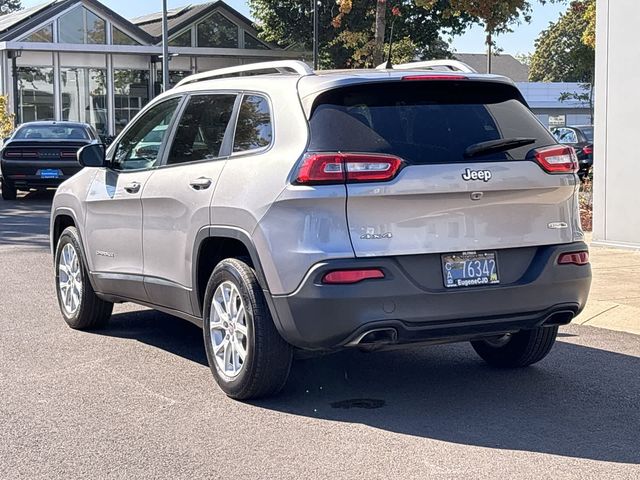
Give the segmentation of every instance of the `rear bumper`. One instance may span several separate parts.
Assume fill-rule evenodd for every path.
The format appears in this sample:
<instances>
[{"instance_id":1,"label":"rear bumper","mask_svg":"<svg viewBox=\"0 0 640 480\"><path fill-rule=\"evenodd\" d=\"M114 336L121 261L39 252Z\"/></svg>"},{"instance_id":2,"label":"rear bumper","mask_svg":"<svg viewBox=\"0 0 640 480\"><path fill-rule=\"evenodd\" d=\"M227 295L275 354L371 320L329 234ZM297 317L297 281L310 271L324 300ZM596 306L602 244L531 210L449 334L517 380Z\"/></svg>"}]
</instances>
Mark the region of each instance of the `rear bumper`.
<instances>
[{"instance_id":1,"label":"rear bumper","mask_svg":"<svg viewBox=\"0 0 640 480\"><path fill-rule=\"evenodd\" d=\"M48 162L50 161L27 161L2 159L0 162L0 169L3 179L18 188L36 188L57 187L64 181L79 172L82 168L76 160ZM40 176L38 172L44 169L58 169L62 174L56 178L44 178Z\"/></svg>"},{"instance_id":2,"label":"rear bumper","mask_svg":"<svg viewBox=\"0 0 640 480\"><path fill-rule=\"evenodd\" d=\"M516 275L507 274L504 284L494 286L444 289L439 254L396 258L390 257L328 261L318 264L312 268L299 288L292 295L272 297L272 304L280 334L290 343L299 348L325 350L335 349L351 344L368 331L380 328L394 328L397 343L454 341L533 328L537 326L569 323L583 308L587 300L591 281L591 266L557 265L558 254L565 252L587 250L586 244L579 242L569 244L498 251L498 262L518 257L521 249L520 260L526 263ZM327 272L334 269L380 267L385 273L385 279L368 280L352 285L321 285L321 278ZM416 273L408 265L425 266L427 279L416 279Z\"/></svg>"}]
</instances>

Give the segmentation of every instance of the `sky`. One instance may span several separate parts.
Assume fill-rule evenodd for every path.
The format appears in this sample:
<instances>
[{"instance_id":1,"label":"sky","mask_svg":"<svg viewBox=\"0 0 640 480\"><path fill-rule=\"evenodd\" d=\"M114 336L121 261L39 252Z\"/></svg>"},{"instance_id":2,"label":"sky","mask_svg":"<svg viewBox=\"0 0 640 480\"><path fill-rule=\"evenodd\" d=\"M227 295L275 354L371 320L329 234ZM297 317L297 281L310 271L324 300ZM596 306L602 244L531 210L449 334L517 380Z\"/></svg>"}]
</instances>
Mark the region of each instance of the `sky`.
<instances>
[{"instance_id":1,"label":"sky","mask_svg":"<svg viewBox=\"0 0 640 480\"><path fill-rule=\"evenodd\" d=\"M516 54L523 53L532 53L534 49L534 42L540 32L548 26L549 22L554 21L558 18L561 12L567 8L566 4L549 4L541 5L534 0L534 6L532 23L515 26L515 32L496 37L495 41L498 47L503 49L504 53ZM100 0L104 4L126 18L131 18L162 10L162 0ZM485 35L480 27L474 27L461 36L454 38L452 45L458 53L479 53L485 51L484 43ZM228 4L245 15L250 17L249 7L246 0L227 0ZM205 3L204 0L168 0L168 8L174 8L190 4ZM43 3L43 0L21 0L24 8Z\"/></svg>"}]
</instances>

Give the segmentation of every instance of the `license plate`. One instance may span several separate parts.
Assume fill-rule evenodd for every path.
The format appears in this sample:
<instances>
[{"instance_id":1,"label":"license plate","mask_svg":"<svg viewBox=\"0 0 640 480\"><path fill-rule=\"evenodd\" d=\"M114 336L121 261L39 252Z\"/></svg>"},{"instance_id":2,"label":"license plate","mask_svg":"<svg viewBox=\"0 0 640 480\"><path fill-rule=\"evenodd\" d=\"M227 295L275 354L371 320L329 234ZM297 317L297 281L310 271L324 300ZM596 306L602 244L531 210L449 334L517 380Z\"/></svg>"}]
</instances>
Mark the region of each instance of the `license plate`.
<instances>
[{"instance_id":1,"label":"license plate","mask_svg":"<svg viewBox=\"0 0 640 480\"><path fill-rule=\"evenodd\" d=\"M41 169L39 172L40 178L47 179L55 179L60 177L60 171L57 169Z\"/></svg>"},{"instance_id":2,"label":"license plate","mask_svg":"<svg viewBox=\"0 0 640 480\"><path fill-rule=\"evenodd\" d=\"M442 264L445 287L450 288L490 285L499 283L497 264L495 252L464 252L460 253L442 255Z\"/></svg>"}]
</instances>

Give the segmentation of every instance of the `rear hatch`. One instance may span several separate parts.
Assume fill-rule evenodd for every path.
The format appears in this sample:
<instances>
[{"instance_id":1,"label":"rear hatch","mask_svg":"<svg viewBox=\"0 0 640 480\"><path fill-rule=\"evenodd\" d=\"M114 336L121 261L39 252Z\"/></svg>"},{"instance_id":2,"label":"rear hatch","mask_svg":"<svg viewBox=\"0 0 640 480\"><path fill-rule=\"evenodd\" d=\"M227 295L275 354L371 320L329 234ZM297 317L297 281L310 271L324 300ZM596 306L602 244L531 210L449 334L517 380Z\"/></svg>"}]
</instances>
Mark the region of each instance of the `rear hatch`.
<instances>
[{"instance_id":1,"label":"rear hatch","mask_svg":"<svg viewBox=\"0 0 640 480\"><path fill-rule=\"evenodd\" d=\"M458 77L412 75L402 80L353 85L327 91L317 96L311 113L309 155L335 159L334 163L320 160L318 183L323 183L323 174L343 169L347 195L346 211L351 239L356 256L360 257L491 250L572 242L579 227L576 198L575 156L572 150L560 146L529 110L516 87L504 82L474 80ZM309 168L307 181L314 182L313 168Z\"/></svg>"}]
</instances>

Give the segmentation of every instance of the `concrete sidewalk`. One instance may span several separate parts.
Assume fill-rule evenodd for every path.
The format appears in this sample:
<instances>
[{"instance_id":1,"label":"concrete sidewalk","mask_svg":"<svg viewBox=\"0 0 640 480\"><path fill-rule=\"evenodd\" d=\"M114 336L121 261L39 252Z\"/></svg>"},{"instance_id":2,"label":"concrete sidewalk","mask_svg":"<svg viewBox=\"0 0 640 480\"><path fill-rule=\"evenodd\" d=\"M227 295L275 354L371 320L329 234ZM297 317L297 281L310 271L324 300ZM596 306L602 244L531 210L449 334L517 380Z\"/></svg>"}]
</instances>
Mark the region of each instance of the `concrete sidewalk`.
<instances>
[{"instance_id":1,"label":"concrete sidewalk","mask_svg":"<svg viewBox=\"0 0 640 480\"><path fill-rule=\"evenodd\" d=\"M640 335L640 251L610 248L590 245L590 257L593 273L593 281L589 300L584 310L572 323L616 330Z\"/></svg>"}]
</instances>

